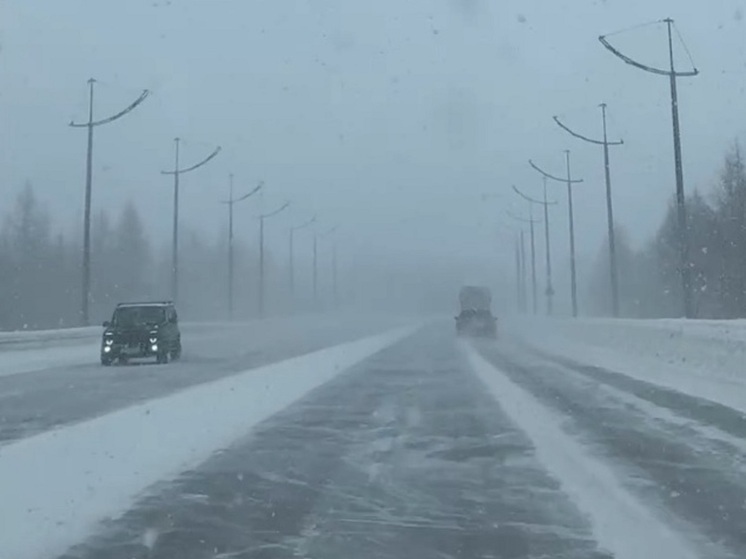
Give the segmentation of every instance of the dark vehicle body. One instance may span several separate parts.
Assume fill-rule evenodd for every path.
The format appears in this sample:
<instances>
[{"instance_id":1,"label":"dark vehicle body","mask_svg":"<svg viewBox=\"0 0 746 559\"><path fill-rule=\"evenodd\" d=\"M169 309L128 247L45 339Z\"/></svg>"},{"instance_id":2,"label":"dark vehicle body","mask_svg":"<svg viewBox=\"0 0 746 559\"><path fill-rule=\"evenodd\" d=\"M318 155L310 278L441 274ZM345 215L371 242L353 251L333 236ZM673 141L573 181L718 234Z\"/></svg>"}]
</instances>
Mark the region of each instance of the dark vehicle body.
<instances>
[{"instance_id":1,"label":"dark vehicle body","mask_svg":"<svg viewBox=\"0 0 746 559\"><path fill-rule=\"evenodd\" d=\"M476 337L487 337L494 338L497 334L497 320L493 315L491 309L491 293L489 288L476 286L465 286L460 290L459 299L461 310L459 315L455 317L457 334Z\"/></svg>"},{"instance_id":2,"label":"dark vehicle body","mask_svg":"<svg viewBox=\"0 0 746 559\"><path fill-rule=\"evenodd\" d=\"M155 358L157 363L166 363L171 359L178 359L181 355L181 341L177 315L173 302L120 303L116 308L111 320L104 323L104 330L101 347L101 363L106 366L111 365L115 360L125 364L130 358Z\"/></svg>"}]
</instances>

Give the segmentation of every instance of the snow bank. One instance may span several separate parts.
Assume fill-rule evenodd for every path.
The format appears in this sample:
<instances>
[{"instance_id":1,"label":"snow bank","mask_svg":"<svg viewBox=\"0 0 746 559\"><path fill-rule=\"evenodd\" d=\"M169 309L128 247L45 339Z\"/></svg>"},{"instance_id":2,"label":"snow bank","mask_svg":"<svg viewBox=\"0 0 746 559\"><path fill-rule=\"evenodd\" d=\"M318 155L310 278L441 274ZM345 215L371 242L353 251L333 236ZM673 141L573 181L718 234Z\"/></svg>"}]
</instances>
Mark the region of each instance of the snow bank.
<instances>
[{"instance_id":1,"label":"snow bank","mask_svg":"<svg viewBox=\"0 0 746 559\"><path fill-rule=\"evenodd\" d=\"M565 319L517 319L511 326L512 331L529 344L551 353L678 390L693 396L705 398L746 412L746 320L726 321L670 319L661 320Z\"/></svg>"},{"instance_id":2,"label":"snow bank","mask_svg":"<svg viewBox=\"0 0 746 559\"><path fill-rule=\"evenodd\" d=\"M461 345L475 371L512 421L527 434L535 447L537 458L560 483L563 489L583 513L587 514L599 546L612 553L616 559L639 559L645 557L661 559L693 559L697 556L691 545L634 498L619 482L611 469L560 427L563 418L542 405L531 395L486 361L468 343Z\"/></svg>"},{"instance_id":3,"label":"snow bank","mask_svg":"<svg viewBox=\"0 0 746 559\"><path fill-rule=\"evenodd\" d=\"M0 556L18 559L37 559L58 555L93 532L99 521L124 513L145 489L157 481L171 478L195 466L248 432L254 425L277 412L346 369L412 333L417 328L410 326L260 368L115 412L97 419L38 435L0 448Z\"/></svg>"},{"instance_id":4,"label":"snow bank","mask_svg":"<svg viewBox=\"0 0 746 559\"><path fill-rule=\"evenodd\" d=\"M65 329L20 331L8 332L0 332L0 352L3 346L9 344L23 344L38 343L52 341L71 340L90 339L101 335L102 329L99 325L94 327L69 328Z\"/></svg>"}]
</instances>

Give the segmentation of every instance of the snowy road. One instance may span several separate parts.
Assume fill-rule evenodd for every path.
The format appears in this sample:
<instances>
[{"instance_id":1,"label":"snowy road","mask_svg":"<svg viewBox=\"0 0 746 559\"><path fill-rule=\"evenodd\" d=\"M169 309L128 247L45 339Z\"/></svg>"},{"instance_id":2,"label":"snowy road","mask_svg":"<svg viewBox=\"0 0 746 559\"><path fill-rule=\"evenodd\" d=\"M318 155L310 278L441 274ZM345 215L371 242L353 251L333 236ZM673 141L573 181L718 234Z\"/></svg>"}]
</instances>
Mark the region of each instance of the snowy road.
<instances>
[{"instance_id":1,"label":"snowy road","mask_svg":"<svg viewBox=\"0 0 746 559\"><path fill-rule=\"evenodd\" d=\"M248 324L187 325L183 327L184 355L180 361L164 367L153 364L151 360L129 366L116 366L104 369L99 362L100 329L97 336L82 343L64 342L45 347L0 352L0 444L52 428L90 418L142 401L162 396L195 384L209 382L238 372L365 336L402 323L401 319L372 317L365 319L308 318L268 321L264 324Z\"/></svg>"},{"instance_id":2,"label":"snowy road","mask_svg":"<svg viewBox=\"0 0 746 559\"><path fill-rule=\"evenodd\" d=\"M64 559L289 558L395 557L626 559L736 558L746 556L746 416L730 407L681 392L631 376L530 348L514 341L456 341L450 326L434 323L402 339L399 335L360 349L350 368L324 377L251 429L177 476L160 478L132 501L121 514L102 522L80 543L63 555ZM267 339L260 358L235 355L225 360L188 359L173 369L183 373L182 385L171 379L151 380L158 367L127 368L126 387L99 388L88 397L104 401L97 415L139 400L153 401L155 411L161 396L190 384L218 385L197 372L211 370L215 379L284 357ZM371 323L357 331L336 327L289 345L287 356L361 337L386 326ZM304 374L303 367L318 369L339 358L319 356L315 362L299 360L287 372L267 370L266 375ZM21 383L52 371L6 377ZM5 459L0 445L0 475Z\"/></svg>"}]
</instances>

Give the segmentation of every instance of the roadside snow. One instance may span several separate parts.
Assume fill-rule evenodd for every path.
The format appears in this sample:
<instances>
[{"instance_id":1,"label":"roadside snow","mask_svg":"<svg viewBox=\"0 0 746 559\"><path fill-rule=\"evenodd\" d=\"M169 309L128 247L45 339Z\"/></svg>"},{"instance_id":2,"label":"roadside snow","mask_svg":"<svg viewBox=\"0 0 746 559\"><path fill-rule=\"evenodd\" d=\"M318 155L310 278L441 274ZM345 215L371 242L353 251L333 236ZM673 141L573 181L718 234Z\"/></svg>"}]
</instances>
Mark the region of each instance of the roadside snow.
<instances>
[{"instance_id":1,"label":"roadside snow","mask_svg":"<svg viewBox=\"0 0 746 559\"><path fill-rule=\"evenodd\" d=\"M516 385L505 375L482 358L471 345L464 343L462 347L472 367L509 417L533 441L537 457L558 480L564 490L582 511L589 517L595 536L601 547L613 554L616 559L639 559L645 557L660 559L693 559L697 556L691 545L636 500L617 480L612 470L561 428L562 417L541 405L532 395Z\"/></svg>"},{"instance_id":2,"label":"roadside snow","mask_svg":"<svg viewBox=\"0 0 746 559\"><path fill-rule=\"evenodd\" d=\"M561 372L565 376L585 386L593 385L597 397L603 397L609 406L624 406L635 409L646 416L651 425L681 427L691 431L691 436L687 441L689 445L695 447L704 441L705 445L698 447L701 453L711 452L707 443L714 442L730 446L729 454L746 456L746 441L719 428L681 415L670 409L656 404L625 391L604 383L598 383L573 369L550 359L536 356L535 362Z\"/></svg>"},{"instance_id":3,"label":"roadside snow","mask_svg":"<svg viewBox=\"0 0 746 559\"><path fill-rule=\"evenodd\" d=\"M92 327L70 328L65 329L16 331L10 332L0 332L0 347L7 344L25 344L52 341L68 340L93 339L100 336L102 330L100 326Z\"/></svg>"},{"instance_id":4,"label":"roadside snow","mask_svg":"<svg viewBox=\"0 0 746 559\"><path fill-rule=\"evenodd\" d=\"M249 371L208 384L191 388L164 398L133 406L93 420L38 435L0 448L0 556L16 559L38 559L58 555L93 532L99 522L124 513L150 485L192 468L245 434L255 425L362 360L411 334L417 327L409 326Z\"/></svg>"},{"instance_id":5,"label":"roadside snow","mask_svg":"<svg viewBox=\"0 0 746 559\"><path fill-rule=\"evenodd\" d=\"M587 319L519 319L514 322L513 329L528 344L553 354L670 388L698 398L704 398L746 413L746 321L637 320Z\"/></svg>"}]
</instances>

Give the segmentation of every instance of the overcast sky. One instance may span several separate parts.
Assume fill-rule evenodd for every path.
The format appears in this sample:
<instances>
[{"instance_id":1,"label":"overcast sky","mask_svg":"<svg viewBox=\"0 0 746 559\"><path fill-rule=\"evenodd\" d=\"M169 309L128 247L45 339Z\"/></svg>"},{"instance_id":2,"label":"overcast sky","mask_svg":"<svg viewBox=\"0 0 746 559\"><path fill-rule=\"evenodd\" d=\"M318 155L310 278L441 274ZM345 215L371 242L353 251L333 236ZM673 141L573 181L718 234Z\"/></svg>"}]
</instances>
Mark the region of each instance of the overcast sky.
<instances>
[{"instance_id":1,"label":"overcast sky","mask_svg":"<svg viewBox=\"0 0 746 559\"><path fill-rule=\"evenodd\" d=\"M86 80L93 75L97 80L95 114L101 118L126 106L145 87L154 95L127 118L96 130L94 207L98 209L136 200L153 234L165 240L171 221L172 181L159 172L173 165L173 137L183 137L182 162L189 165L221 144L224 152L209 165L183 178L182 212L184 223L215 236L221 231L229 172L235 173L238 192L266 180L265 209L291 199L292 211L278 218L269 234L279 252L287 227L317 214L324 227L338 224L348 249L423 255L444 261L461 254L475 261L493 257L503 242L505 263L512 257L511 232L515 228L502 211L526 211L509 189L513 183L536 195L542 182L526 163L529 157L555 174L564 174L564 149L572 149L574 171L586 181L575 189L578 246L581 256L593 254L603 239L606 222L601 149L570 138L551 122L554 113L586 135L600 135L599 102L609 103L609 133L627 143L611 152L616 214L638 245L654 232L674 188L668 79L628 67L598 44L598 35L669 16L674 18L702 75L679 81L686 189L710 190L726 148L746 129L746 29L742 4L734 0L403 0L3 0L0 11L0 192L4 201L28 178L49 205L60 227L73 232L83 216L85 130L68 128L69 119L85 120L87 101ZM613 36L613 43L648 64L666 66L665 27L651 26ZM553 184L550 192L560 203L552 215L558 275L566 264L566 193L563 185ZM240 208L238 234L252 240L256 202ZM677 41L677 63L684 69L690 61Z\"/></svg>"}]
</instances>

